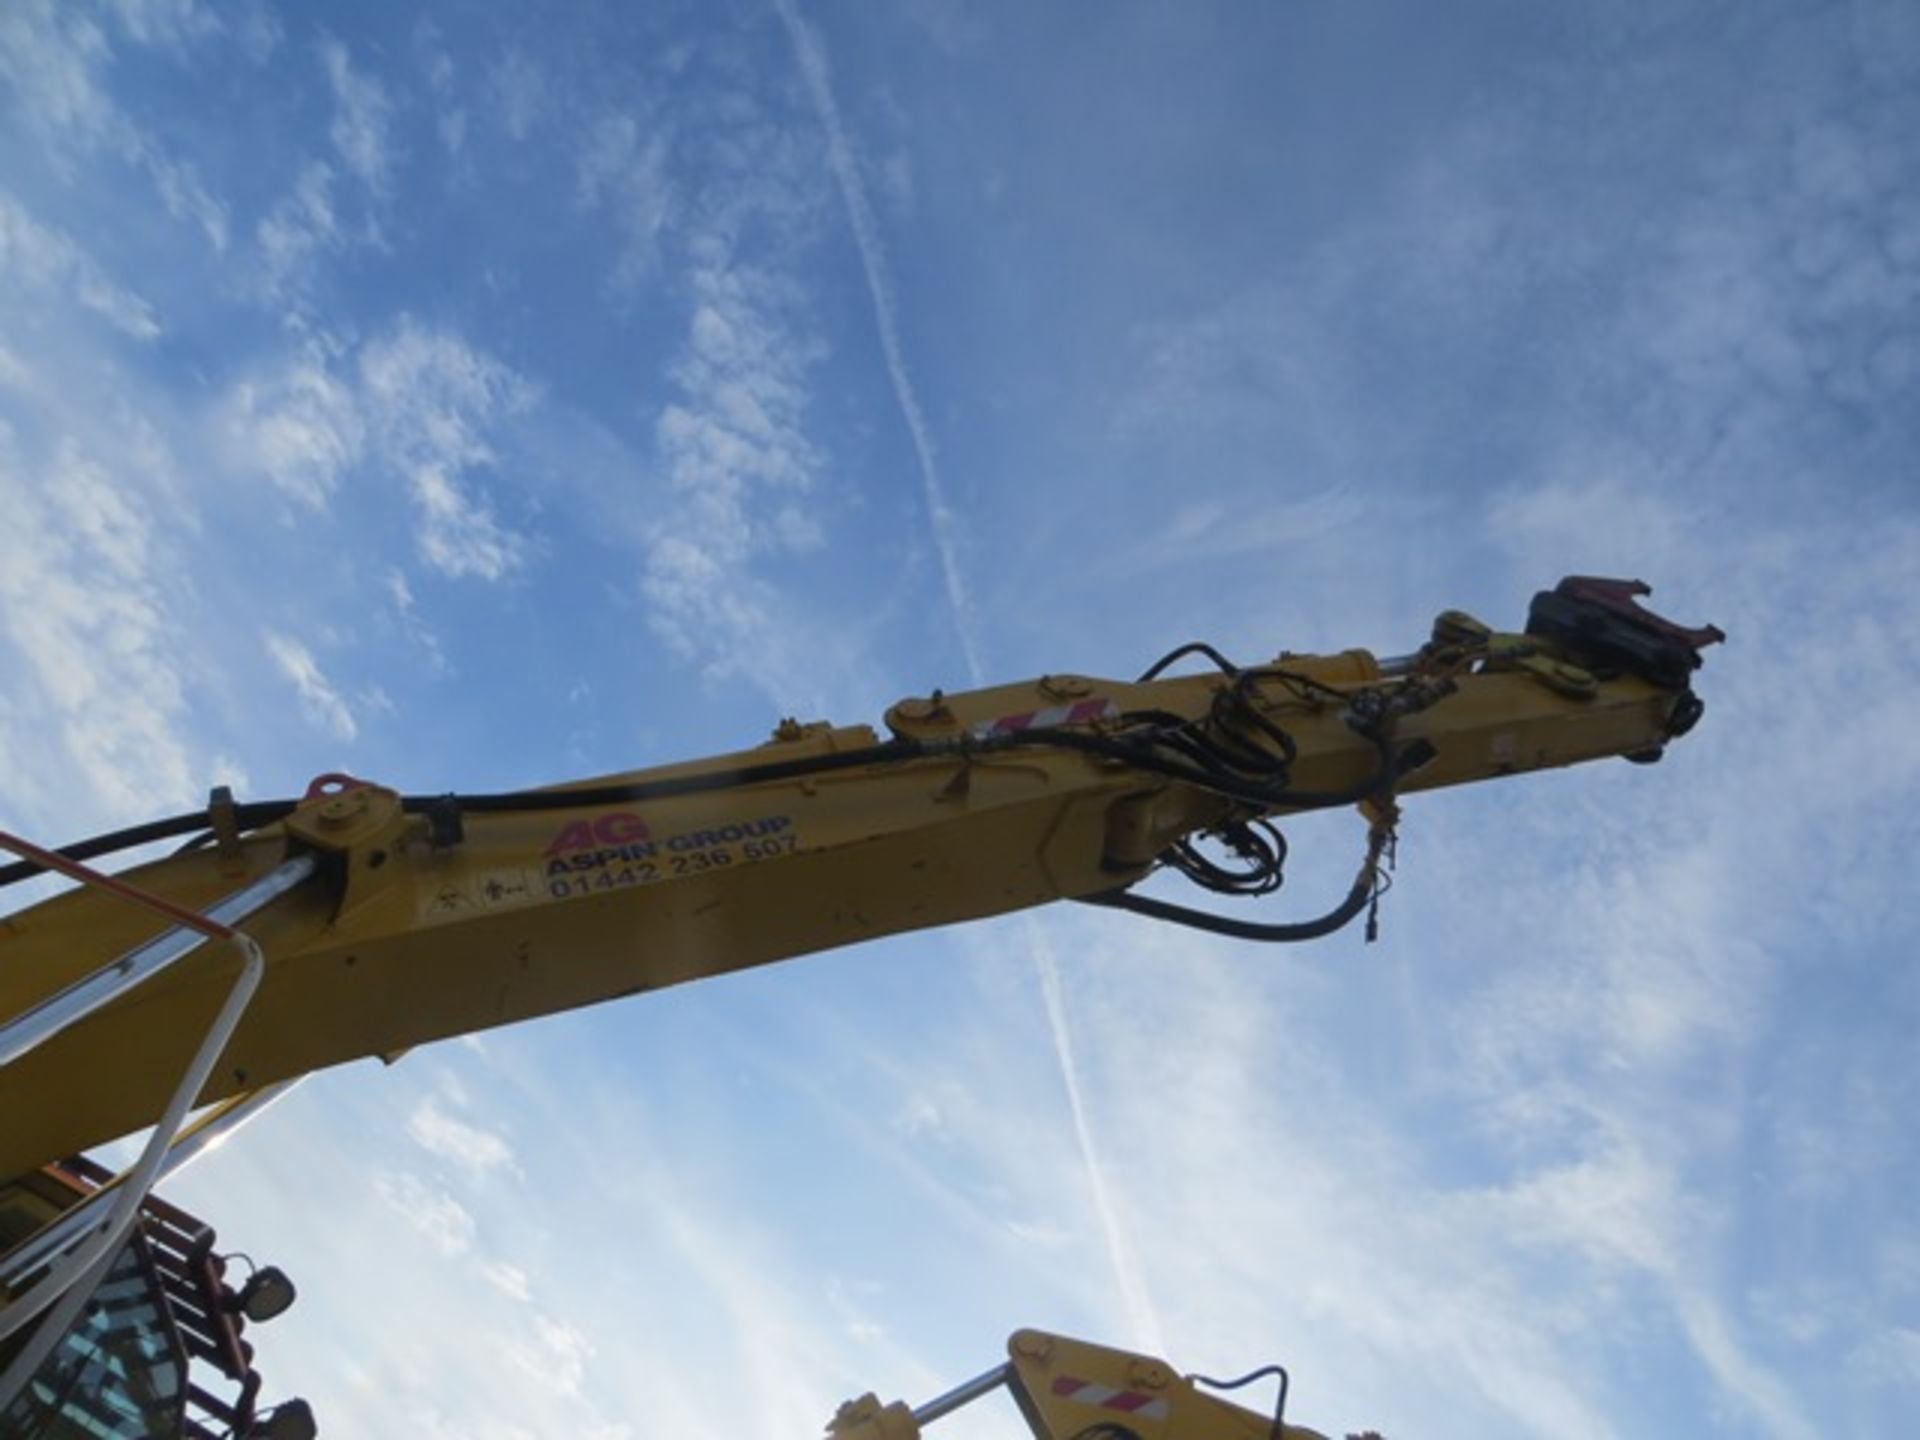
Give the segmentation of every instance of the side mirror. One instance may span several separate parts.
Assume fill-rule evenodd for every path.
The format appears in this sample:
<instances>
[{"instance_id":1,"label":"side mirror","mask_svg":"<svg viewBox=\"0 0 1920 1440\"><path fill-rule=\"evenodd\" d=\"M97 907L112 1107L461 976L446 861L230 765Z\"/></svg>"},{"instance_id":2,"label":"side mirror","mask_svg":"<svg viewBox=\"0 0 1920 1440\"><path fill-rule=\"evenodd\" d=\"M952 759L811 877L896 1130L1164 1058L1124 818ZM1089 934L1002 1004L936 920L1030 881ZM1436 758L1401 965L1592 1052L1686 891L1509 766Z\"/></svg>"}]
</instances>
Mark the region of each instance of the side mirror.
<instances>
[{"instance_id":1,"label":"side mirror","mask_svg":"<svg viewBox=\"0 0 1920 1440\"><path fill-rule=\"evenodd\" d=\"M315 1440L319 1433L317 1423L308 1402L297 1398L283 1402L267 1413L256 1417L247 1432L246 1440Z\"/></svg>"},{"instance_id":2,"label":"side mirror","mask_svg":"<svg viewBox=\"0 0 1920 1440\"><path fill-rule=\"evenodd\" d=\"M258 1323L274 1318L289 1308L297 1297L296 1288L287 1275L277 1267L269 1266L254 1271L248 1278L232 1303L248 1320Z\"/></svg>"}]
</instances>

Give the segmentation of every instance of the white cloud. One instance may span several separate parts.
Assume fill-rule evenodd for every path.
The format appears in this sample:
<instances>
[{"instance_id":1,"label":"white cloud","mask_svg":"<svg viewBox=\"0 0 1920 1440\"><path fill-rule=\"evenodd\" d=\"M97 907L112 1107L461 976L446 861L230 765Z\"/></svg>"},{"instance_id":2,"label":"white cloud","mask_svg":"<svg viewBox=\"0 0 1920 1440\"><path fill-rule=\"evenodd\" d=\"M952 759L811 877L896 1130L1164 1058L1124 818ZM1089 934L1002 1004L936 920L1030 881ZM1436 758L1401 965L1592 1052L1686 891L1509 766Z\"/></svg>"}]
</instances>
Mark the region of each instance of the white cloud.
<instances>
[{"instance_id":1,"label":"white cloud","mask_svg":"<svg viewBox=\"0 0 1920 1440\"><path fill-rule=\"evenodd\" d=\"M30 391L33 387L33 376L26 364L16 353L0 344L0 384L19 391Z\"/></svg>"},{"instance_id":2,"label":"white cloud","mask_svg":"<svg viewBox=\"0 0 1920 1440\"><path fill-rule=\"evenodd\" d=\"M421 614L418 602L405 574L396 569L388 572L383 580L383 585L398 615L401 627L409 640L423 652L432 671L437 675L450 675L452 668L438 635Z\"/></svg>"},{"instance_id":3,"label":"white cloud","mask_svg":"<svg viewBox=\"0 0 1920 1440\"><path fill-rule=\"evenodd\" d=\"M529 1275L522 1269L506 1261L490 1260L481 1263L480 1269L483 1278L499 1292L514 1301L524 1303L531 1299L532 1293Z\"/></svg>"},{"instance_id":4,"label":"white cloud","mask_svg":"<svg viewBox=\"0 0 1920 1440\"><path fill-rule=\"evenodd\" d=\"M1083 1236L1107 1234L1108 1265L1077 1282L1085 1312L1105 1314L1104 1328L1122 1343L1157 1348L1153 1327L1181 1337L1183 1365L1243 1364L1247 1335L1293 1336L1288 1363L1322 1395L1345 1396L1343 1412L1393 1432L1422 1397L1474 1387L1486 1409L1526 1432L1602 1436L1612 1432L1586 1378L1578 1338L1550 1319L1557 1301L1503 1256L1497 1226L1428 1186L1420 1163L1329 1055L1285 1018L1295 986L1241 983L1206 960L1205 948L1118 926L1036 922L1073 938L1077 954L1099 953L1098 969L1080 961L1056 979L1080 1043L1073 1067L1086 1098L1045 1119L1059 1153L1051 1164L1012 1180L1023 1189L1075 1194L1074 1252L1090 1249ZM1077 1134L1117 1157L1100 1191L1083 1186ZM1138 1261L1112 1253L1114 1224L1154 1238ZM1021 1091L1039 1081L1025 1066L997 1082ZM1247 1282L1250 1261L1278 1287ZM1071 1253L1050 1263L1062 1275L1076 1269ZM1150 1289L1159 1302L1149 1311L1138 1293Z\"/></svg>"},{"instance_id":5,"label":"white cloud","mask_svg":"<svg viewBox=\"0 0 1920 1440\"><path fill-rule=\"evenodd\" d=\"M1853 1356L1853 1368L1871 1383L1894 1386L1920 1395L1920 1329L1900 1324L1861 1346Z\"/></svg>"},{"instance_id":6,"label":"white cloud","mask_svg":"<svg viewBox=\"0 0 1920 1440\"><path fill-rule=\"evenodd\" d=\"M815 1304L812 1289L749 1241L750 1230L690 1208L677 1196L652 1209L655 1220L728 1316L745 1407L755 1417L751 1429L762 1434L792 1433L818 1421L831 1405L823 1383L838 1369L829 1339L809 1317Z\"/></svg>"},{"instance_id":7,"label":"white cloud","mask_svg":"<svg viewBox=\"0 0 1920 1440\"><path fill-rule=\"evenodd\" d=\"M336 104L328 135L346 170L375 194L384 193L389 185L393 161L389 133L392 105L382 84L355 68L344 45L330 39L320 45L320 56Z\"/></svg>"},{"instance_id":8,"label":"white cloud","mask_svg":"<svg viewBox=\"0 0 1920 1440\"><path fill-rule=\"evenodd\" d=\"M437 118L436 127L443 146L451 155L460 153L465 145L468 124L465 109L455 108L444 112Z\"/></svg>"},{"instance_id":9,"label":"white cloud","mask_svg":"<svg viewBox=\"0 0 1920 1440\"><path fill-rule=\"evenodd\" d=\"M227 19L244 54L255 64L264 64L274 53L285 37L285 29L278 14L270 8L266 0L240 0L225 7Z\"/></svg>"},{"instance_id":10,"label":"white cloud","mask_svg":"<svg viewBox=\"0 0 1920 1440\"><path fill-rule=\"evenodd\" d=\"M303 316L312 306L311 294L319 261L328 254L385 244L379 218L390 194L395 155L390 133L393 105L380 82L355 67L345 45L329 38L319 45L319 57L334 103L327 136L335 159L310 158L301 165L291 186L269 209L254 229L263 273L259 279L265 296Z\"/></svg>"},{"instance_id":11,"label":"white cloud","mask_svg":"<svg viewBox=\"0 0 1920 1440\"><path fill-rule=\"evenodd\" d=\"M986 16L962 0L905 0L900 9L904 17L945 53L957 56L979 47L989 32Z\"/></svg>"},{"instance_id":12,"label":"white cloud","mask_svg":"<svg viewBox=\"0 0 1920 1440\"><path fill-rule=\"evenodd\" d=\"M702 267L691 277L695 299L685 343L671 370L681 397L659 411L653 434L671 498L649 530L644 584L654 630L686 656L702 658L717 674L739 669L784 690L785 704L814 686L794 664L795 637L786 634L787 613L777 594L752 572L756 557L819 544L818 522L794 509L813 486L821 455L806 433L807 373L819 350L788 321L786 293L775 279L753 269Z\"/></svg>"},{"instance_id":13,"label":"white cloud","mask_svg":"<svg viewBox=\"0 0 1920 1440\"><path fill-rule=\"evenodd\" d=\"M1816 1425L1803 1410L1792 1382L1755 1359L1739 1339L1724 1307L1702 1291L1689 1287L1675 1293L1674 1304L1692 1349L1727 1396L1761 1424L1767 1435L1785 1440L1811 1440L1832 1432L1824 1425Z\"/></svg>"},{"instance_id":14,"label":"white cloud","mask_svg":"<svg viewBox=\"0 0 1920 1440\"><path fill-rule=\"evenodd\" d=\"M940 1106L931 1095L923 1091L915 1091L904 1098L890 1122L894 1130L910 1140L926 1137L938 1140L944 1135L945 1129Z\"/></svg>"},{"instance_id":15,"label":"white cloud","mask_svg":"<svg viewBox=\"0 0 1920 1440\"><path fill-rule=\"evenodd\" d=\"M415 545L426 564L444 576L499 579L519 568L527 554L527 540L503 523L478 477L496 465L495 440L536 400L536 390L518 374L453 333L404 318L353 352L320 332L299 343L290 354L237 381L216 408L215 421L230 462L239 470L266 474L283 493L309 510L326 511L346 478L391 475L400 481L413 510ZM437 640L421 621L405 578L393 570L385 583L406 632L444 667Z\"/></svg>"},{"instance_id":16,"label":"white cloud","mask_svg":"<svg viewBox=\"0 0 1920 1440\"><path fill-rule=\"evenodd\" d=\"M593 126L577 159L577 192L580 204L588 210L604 210L611 218L621 246L613 277L616 287L632 287L647 275L657 260L662 231L672 207L672 195L666 174L668 140L663 128L644 133L640 122L630 115L603 116Z\"/></svg>"},{"instance_id":17,"label":"white cloud","mask_svg":"<svg viewBox=\"0 0 1920 1440\"><path fill-rule=\"evenodd\" d=\"M143 45L154 45L178 51L221 32L221 20L213 10L195 0L111 0L109 10L128 37Z\"/></svg>"},{"instance_id":18,"label":"white cloud","mask_svg":"<svg viewBox=\"0 0 1920 1440\"><path fill-rule=\"evenodd\" d=\"M170 215L197 224L217 252L227 241L227 206L205 188L192 165L174 158L151 134L126 115L109 95L105 77L115 57L115 44L107 29L78 6L58 4L53 0L21 0L0 10L0 75L17 108L46 147L47 158L58 168L70 169L74 156L104 149L148 174ZM212 10L188 0L121 0L110 9L123 41L182 54L223 33L222 21Z\"/></svg>"},{"instance_id":19,"label":"white cloud","mask_svg":"<svg viewBox=\"0 0 1920 1440\"><path fill-rule=\"evenodd\" d=\"M415 25L413 43L422 65L430 88L437 97L445 99L454 92L456 68L444 46L439 28L429 19L423 17Z\"/></svg>"},{"instance_id":20,"label":"white cloud","mask_svg":"<svg viewBox=\"0 0 1920 1440\"><path fill-rule=\"evenodd\" d=\"M380 1172L373 1176L373 1189L380 1198L418 1232L444 1257L455 1258L471 1250L478 1234L478 1225L472 1213L450 1193L409 1172Z\"/></svg>"},{"instance_id":21,"label":"white cloud","mask_svg":"<svg viewBox=\"0 0 1920 1440\"><path fill-rule=\"evenodd\" d=\"M573 1325L544 1314L535 1313L528 1317L528 1335L506 1342L507 1356L526 1376L556 1395L570 1398L579 1396L588 1363L595 1350L585 1333Z\"/></svg>"},{"instance_id":22,"label":"white cloud","mask_svg":"<svg viewBox=\"0 0 1920 1440\"><path fill-rule=\"evenodd\" d=\"M144 341L156 340L162 331L147 301L113 282L89 255L64 233L41 225L11 197L0 191L0 272L8 273L19 283L39 291L65 294L130 337Z\"/></svg>"},{"instance_id":23,"label":"white cloud","mask_svg":"<svg viewBox=\"0 0 1920 1440\"><path fill-rule=\"evenodd\" d=\"M356 396L333 374L323 354L312 351L302 354L279 373L237 384L224 407L224 422L229 444L246 467L262 470L283 493L310 510L324 510L343 477L360 462L365 444L365 429Z\"/></svg>"},{"instance_id":24,"label":"white cloud","mask_svg":"<svg viewBox=\"0 0 1920 1440\"><path fill-rule=\"evenodd\" d=\"M156 151L147 156L148 169L167 212L176 219L192 222L198 226L216 252L224 252L230 242L227 206L209 191L191 164L171 159Z\"/></svg>"},{"instance_id":25,"label":"white cloud","mask_svg":"<svg viewBox=\"0 0 1920 1440\"><path fill-rule=\"evenodd\" d=\"M322 671L308 648L290 637L271 631L263 633L263 642L277 669L295 688L307 719L342 742L355 740L359 728L352 710L338 690Z\"/></svg>"},{"instance_id":26,"label":"white cloud","mask_svg":"<svg viewBox=\"0 0 1920 1440\"><path fill-rule=\"evenodd\" d=\"M276 202L255 228L265 271L264 281L267 294L283 300L295 298L308 282L317 257L346 243L335 209L332 169L323 161L312 161L303 166L291 189Z\"/></svg>"},{"instance_id":27,"label":"white cloud","mask_svg":"<svg viewBox=\"0 0 1920 1440\"><path fill-rule=\"evenodd\" d=\"M0 11L0 71L10 83L8 87L37 129L50 137L66 136L85 144L99 144L123 129L124 123L100 82L112 50L106 33L94 20L75 7L48 0L25 0Z\"/></svg>"},{"instance_id":28,"label":"white cloud","mask_svg":"<svg viewBox=\"0 0 1920 1440\"><path fill-rule=\"evenodd\" d=\"M456 66L442 43L438 29L428 20L423 19L415 26L414 45L436 106L436 129L443 147L450 156L457 156L464 149L468 123L465 107L457 102Z\"/></svg>"},{"instance_id":29,"label":"white cloud","mask_svg":"<svg viewBox=\"0 0 1920 1440\"><path fill-rule=\"evenodd\" d=\"M496 458L489 437L497 424L532 404L535 390L514 371L447 331L429 329L407 318L359 352L359 382L379 438L381 460L404 476L418 516L416 536L422 559L444 575L498 580L519 567L525 559L525 541L499 521L491 503L469 477L473 472L493 467Z\"/></svg>"},{"instance_id":30,"label":"white cloud","mask_svg":"<svg viewBox=\"0 0 1920 1440\"><path fill-rule=\"evenodd\" d=\"M617 246L609 283L623 292L678 251L691 261L676 287L687 305L687 334L667 370L675 392L653 412L654 467L667 491L641 511L596 492L594 503L620 528L638 533L645 560L638 596L652 630L711 677L747 677L790 709L824 704L823 675L860 669L858 621L807 616L784 586L769 581L766 562L822 550L829 544L828 516L840 500L815 499L822 454L809 432L810 373L827 353L813 329L799 266L819 237L825 200L812 138L767 116L756 94L728 91L710 103L721 124L683 132L664 105L602 113L588 125L576 161L576 195L583 208L607 218ZM683 188L669 167L695 167L700 183ZM633 467L625 455L593 454L595 466ZM682 53L664 62L673 70L686 61Z\"/></svg>"},{"instance_id":31,"label":"white cloud","mask_svg":"<svg viewBox=\"0 0 1920 1440\"><path fill-rule=\"evenodd\" d=\"M888 1331L885 1325L873 1319L849 1292L852 1288L837 1275L829 1275L824 1288L826 1302L835 1314L849 1339L860 1345L867 1346L877 1345L888 1338ZM875 1293L880 1287L869 1285L861 1288Z\"/></svg>"},{"instance_id":32,"label":"white cloud","mask_svg":"<svg viewBox=\"0 0 1920 1440\"><path fill-rule=\"evenodd\" d=\"M451 578L470 575L489 580L499 579L522 563L524 551L519 537L504 529L484 501L474 498L453 472L432 463L416 465L410 478L422 521L418 533L422 559Z\"/></svg>"},{"instance_id":33,"label":"white cloud","mask_svg":"<svg viewBox=\"0 0 1920 1440\"><path fill-rule=\"evenodd\" d=\"M408 1136L429 1153L452 1162L471 1174L479 1175L498 1170L517 1174L513 1150L505 1138L494 1132L469 1123L444 1111L432 1095L422 1099L409 1115L406 1126Z\"/></svg>"},{"instance_id":34,"label":"white cloud","mask_svg":"<svg viewBox=\"0 0 1920 1440\"><path fill-rule=\"evenodd\" d=\"M522 142L528 139L547 105L547 85L544 71L522 51L512 48L490 70L488 79L497 105L498 119L511 139Z\"/></svg>"},{"instance_id":35,"label":"white cloud","mask_svg":"<svg viewBox=\"0 0 1920 1440\"><path fill-rule=\"evenodd\" d=\"M80 787L63 786L59 820L67 826L89 813L121 817L147 814L190 801L197 791L195 769L185 737L187 681L193 666L181 641L166 575L176 573L163 515L73 439L61 439L49 455L22 456L4 425L0 425L0 506L9 518L0 529L0 628L23 664L11 687L21 722L30 711L39 717L32 740L17 732L9 748L17 759L33 756L42 773L77 776Z\"/></svg>"},{"instance_id":36,"label":"white cloud","mask_svg":"<svg viewBox=\"0 0 1920 1440\"><path fill-rule=\"evenodd\" d=\"M1486 1199L1519 1243L1573 1248L1602 1270L1622 1265L1670 1276L1679 1260L1670 1250L1672 1238L1680 1233L1671 1173L1625 1135L1609 1135L1568 1162L1543 1166Z\"/></svg>"}]
</instances>

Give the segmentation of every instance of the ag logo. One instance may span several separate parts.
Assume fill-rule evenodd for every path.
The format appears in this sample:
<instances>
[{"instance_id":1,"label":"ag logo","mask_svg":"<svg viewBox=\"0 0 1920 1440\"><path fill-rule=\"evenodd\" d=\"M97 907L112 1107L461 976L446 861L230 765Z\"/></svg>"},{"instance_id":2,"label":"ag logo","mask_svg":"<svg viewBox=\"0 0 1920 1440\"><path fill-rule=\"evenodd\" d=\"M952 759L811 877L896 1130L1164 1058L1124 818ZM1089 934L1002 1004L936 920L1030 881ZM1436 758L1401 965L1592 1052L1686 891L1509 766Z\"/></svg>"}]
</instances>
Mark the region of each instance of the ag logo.
<instances>
[{"instance_id":1,"label":"ag logo","mask_svg":"<svg viewBox=\"0 0 1920 1440\"><path fill-rule=\"evenodd\" d=\"M606 846L616 846L645 841L650 838L650 829L643 818L633 812L615 812L598 817L574 821L564 826L544 852L548 857Z\"/></svg>"}]
</instances>

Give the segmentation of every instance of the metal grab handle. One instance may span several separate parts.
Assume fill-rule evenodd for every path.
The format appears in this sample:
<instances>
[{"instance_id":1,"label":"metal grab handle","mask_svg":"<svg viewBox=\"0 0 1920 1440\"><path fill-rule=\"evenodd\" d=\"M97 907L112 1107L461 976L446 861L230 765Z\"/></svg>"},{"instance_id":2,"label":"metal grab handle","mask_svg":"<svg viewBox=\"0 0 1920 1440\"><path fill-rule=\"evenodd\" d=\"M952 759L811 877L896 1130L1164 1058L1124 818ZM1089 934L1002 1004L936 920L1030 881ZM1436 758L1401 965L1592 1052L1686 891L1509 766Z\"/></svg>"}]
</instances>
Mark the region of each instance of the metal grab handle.
<instances>
[{"instance_id":1,"label":"metal grab handle","mask_svg":"<svg viewBox=\"0 0 1920 1440\"><path fill-rule=\"evenodd\" d=\"M0 1029L0 1057L14 1059L158 973L212 937L229 941L241 951L243 965L134 1166L124 1175L105 1218L90 1233L82 1229L50 1271L0 1312L0 1342L8 1339L45 1312L44 1321L0 1375L0 1414L5 1412L71 1326L124 1243L193 1106L265 975L265 956L255 941L226 922L253 914L309 877L316 867L312 856L295 857L219 904L210 916L191 912L2 831L0 845L84 883L106 890L173 919L176 927L67 988Z\"/></svg>"}]
</instances>

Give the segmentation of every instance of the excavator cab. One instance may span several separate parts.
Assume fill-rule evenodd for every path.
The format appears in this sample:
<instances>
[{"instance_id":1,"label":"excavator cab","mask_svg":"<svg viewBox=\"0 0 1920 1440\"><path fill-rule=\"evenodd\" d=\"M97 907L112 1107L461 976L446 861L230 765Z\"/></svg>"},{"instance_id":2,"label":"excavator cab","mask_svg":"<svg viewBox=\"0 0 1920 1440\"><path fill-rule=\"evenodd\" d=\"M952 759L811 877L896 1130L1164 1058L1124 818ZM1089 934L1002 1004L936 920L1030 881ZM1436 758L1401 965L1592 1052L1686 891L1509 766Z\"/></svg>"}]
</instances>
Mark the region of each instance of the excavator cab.
<instances>
[{"instance_id":1,"label":"excavator cab","mask_svg":"<svg viewBox=\"0 0 1920 1440\"><path fill-rule=\"evenodd\" d=\"M236 1288L229 1278L235 1257L219 1254L211 1226L151 1194L142 1202L139 1219L105 1270L89 1304L68 1327L0 1417L0 1432L12 1440L79 1440L83 1437L132 1436L188 1440L309 1440L317 1431L305 1402L294 1401L264 1411L258 1404L261 1384L246 1326L273 1318L293 1302L293 1287L277 1268L254 1268ZM112 1177L103 1167L77 1156L0 1185L0 1276L12 1287L55 1261L59 1252L35 1245L31 1237L55 1234L60 1218L78 1214ZM5 1369L36 1333L31 1328L0 1344L0 1371Z\"/></svg>"}]
</instances>

